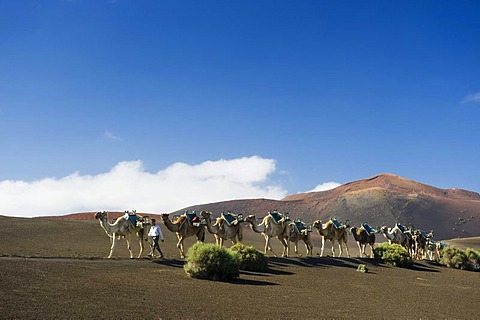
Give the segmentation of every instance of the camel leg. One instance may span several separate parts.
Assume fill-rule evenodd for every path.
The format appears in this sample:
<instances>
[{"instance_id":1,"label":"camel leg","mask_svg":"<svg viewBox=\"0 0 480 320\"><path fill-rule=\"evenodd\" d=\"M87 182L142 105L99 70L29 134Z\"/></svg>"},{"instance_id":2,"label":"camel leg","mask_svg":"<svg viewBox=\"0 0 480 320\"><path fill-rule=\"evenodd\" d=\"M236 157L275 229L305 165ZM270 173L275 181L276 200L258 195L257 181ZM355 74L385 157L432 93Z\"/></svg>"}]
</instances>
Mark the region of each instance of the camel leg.
<instances>
[{"instance_id":1,"label":"camel leg","mask_svg":"<svg viewBox=\"0 0 480 320\"><path fill-rule=\"evenodd\" d=\"M113 234L113 237L111 239L111 247L110 252L108 258L111 258L113 254L114 249L116 244L116 234Z\"/></svg>"},{"instance_id":2,"label":"camel leg","mask_svg":"<svg viewBox=\"0 0 480 320\"><path fill-rule=\"evenodd\" d=\"M131 249L130 240L132 239L128 236L123 237L125 238L127 245L127 249L128 249L130 254L130 258L132 259L134 258L133 253Z\"/></svg>"},{"instance_id":3,"label":"camel leg","mask_svg":"<svg viewBox=\"0 0 480 320\"><path fill-rule=\"evenodd\" d=\"M332 257L335 257L335 248L334 250L335 241L333 240L331 240L332 248ZM341 251L340 254L341 256Z\"/></svg>"},{"instance_id":4,"label":"camel leg","mask_svg":"<svg viewBox=\"0 0 480 320\"><path fill-rule=\"evenodd\" d=\"M370 258L374 258L374 244L370 244L371 251L370 256Z\"/></svg>"},{"instance_id":5,"label":"camel leg","mask_svg":"<svg viewBox=\"0 0 480 320\"><path fill-rule=\"evenodd\" d=\"M325 242L325 240L322 236L322 245L321 250L320 257L323 257L324 248Z\"/></svg>"},{"instance_id":6,"label":"camel leg","mask_svg":"<svg viewBox=\"0 0 480 320\"><path fill-rule=\"evenodd\" d=\"M284 248L283 252L282 257L288 257L289 255L289 239L285 238L283 238L279 237L279 241L280 240L284 247Z\"/></svg>"},{"instance_id":7,"label":"camel leg","mask_svg":"<svg viewBox=\"0 0 480 320\"><path fill-rule=\"evenodd\" d=\"M144 250L143 236L139 236L139 240L140 250L138 257L139 258L141 257Z\"/></svg>"},{"instance_id":8,"label":"camel leg","mask_svg":"<svg viewBox=\"0 0 480 320\"><path fill-rule=\"evenodd\" d=\"M362 257L362 252L363 254L362 250L362 246L360 242L358 241L357 240L357 245L359 249L359 257Z\"/></svg>"},{"instance_id":9,"label":"camel leg","mask_svg":"<svg viewBox=\"0 0 480 320\"><path fill-rule=\"evenodd\" d=\"M183 239L181 235L177 233L178 242L177 243L177 247L179 251L180 255L180 258L185 258L184 252L183 249Z\"/></svg>"},{"instance_id":10,"label":"camel leg","mask_svg":"<svg viewBox=\"0 0 480 320\"><path fill-rule=\"evenodd\" d=\"M267 254L267 251L271 251L274 256L277 257L277 256L273 250L272 249L270 245L270 238L269 236L264 234L265 240L266 240L265 245L264 255L265 254Z\"/></svg>"},{"instance_id":11,"label":"camel leg","mask_svg":"<svg viewBox=\"0 0 480 320\"><path fill-rule=\"evenodd\" d=\"M343 252L342 246L342 242L340 241L338 241L339 250L339 254L338 257L341 257Z\"/></svg>"},{"instance_id":12,"label":"camel leg","mask_svg":"<svg viewBox=\"0 0 480 320\"><path fill-rule=\"evenodd\" d=\"M345 247L345 252L346 250L347 257L351 257L350 256L348 248L347 241L343 242L343 243ZM364 251L365 253L365 248Z\"/></svg>"}]
</instances>

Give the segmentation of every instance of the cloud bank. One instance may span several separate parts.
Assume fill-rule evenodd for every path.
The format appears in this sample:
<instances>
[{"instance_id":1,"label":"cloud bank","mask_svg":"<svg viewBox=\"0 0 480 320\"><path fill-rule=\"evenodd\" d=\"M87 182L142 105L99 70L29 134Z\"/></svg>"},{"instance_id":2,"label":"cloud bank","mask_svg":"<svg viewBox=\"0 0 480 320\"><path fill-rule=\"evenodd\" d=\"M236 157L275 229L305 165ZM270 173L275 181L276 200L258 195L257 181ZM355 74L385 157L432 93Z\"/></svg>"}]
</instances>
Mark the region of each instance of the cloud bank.
<instances>
[{"instance_id":1,"label":"cloud bank","mask_svg":"<svg viewBox=\"0 0 480 320\"><path fill-rule=\"evenodd\" d=\"M229 160L207 161L197 165L182 163L175 163L166 168L155 173L146 172L141 160L120 162L108 172L96 175L82 175L77 172L63 178L47 178L32 182L5 180L0 182L0 214L5 215L26 217L65 214L75 212L106 210L124 210L135 209L142 212L171 212L191 205L236 199L257 198L282 199L288 192L275 183L267 183L267 178L277 169L275 160L254 156Z\"/></svg>"},{"instance_id":2,"label":"cloud bank","mask_svg":"<svg viewBox=\"0 0 480 320\"><path fill-rule=\"evenodd\" d=\"M324 191L328 190L333 189L341 185L341 184L336 182L330 181L332 182L326 182L318 185L313 189L307 192L315 192Z\"/></svg>"}]
</instances>

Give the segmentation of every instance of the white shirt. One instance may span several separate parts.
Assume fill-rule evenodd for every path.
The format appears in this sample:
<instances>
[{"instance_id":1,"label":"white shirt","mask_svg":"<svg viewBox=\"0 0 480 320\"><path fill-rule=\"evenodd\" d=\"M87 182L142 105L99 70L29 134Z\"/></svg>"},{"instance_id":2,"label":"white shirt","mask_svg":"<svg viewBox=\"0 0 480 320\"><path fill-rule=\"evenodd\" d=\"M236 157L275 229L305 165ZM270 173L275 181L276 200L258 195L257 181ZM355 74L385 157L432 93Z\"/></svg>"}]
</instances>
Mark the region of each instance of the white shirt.
<instances>
[{"instance_id":1,"label":"white shirt","mask_svg":"<svg viewBox=\"0 0 480 320\"><path fill-rule=\"evenodd\" d=\"M152 225L149 231L148 236L152 237L159 236L160 236L161 240L163 240L164 239L163 234L161 230L159 225L157 223L156 225Z\"/></svg>"}]
</instances>

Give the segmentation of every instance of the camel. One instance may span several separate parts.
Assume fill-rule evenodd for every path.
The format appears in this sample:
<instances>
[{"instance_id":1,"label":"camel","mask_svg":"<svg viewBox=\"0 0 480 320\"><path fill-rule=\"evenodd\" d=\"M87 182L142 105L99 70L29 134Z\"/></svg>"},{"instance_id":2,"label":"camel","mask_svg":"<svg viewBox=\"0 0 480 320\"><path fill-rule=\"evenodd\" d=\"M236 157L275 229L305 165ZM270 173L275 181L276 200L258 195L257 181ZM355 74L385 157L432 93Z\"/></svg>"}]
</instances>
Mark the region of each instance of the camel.
<instances>
[{"instance_id":1,"label":"camel","mask_svg":"<svg viewBox=\"0 0 480 320\"><path fill-rule=\"evenodd\" d=\"M415 229L412 235L412 245L414 252L414 257L417 259L424 259L426 258L426 254L427 236L422 230L418 229Z\"/></svg>"},{"instance_id":2,"label":"camel","mask_svg":"<svg viewBox=\"0 0 480 320\"><path fill-rule=\"evenodd\" d=\"M338 242L339 250L339 256L340 258L343 252L342 247L342 243L345 247L346 253L349 258L350 256L347 243L348 239L347 230L347 226L343 225L338 228L334 226L334 224L331 220L327 222L324 226L320 220L315 220L312 226L317 229L319 234L322 236L322 244L320 256L322 257L324 250L325 240L330 240L332 243L332 256L335 257L335 253L334 248L335 242Z\"/></svg>"},{"instance_id":3,"label":"camel","mask_svg":"<svg viewBox=\"0 0 480 320\"><path fill-rule=\"evenodd\" d=\"M294 248L296 256L301 256L298 252L298 243L300 240L304 242L306 249L306 256L312 256L313 254L313 245L312 243L310 234L311 230L308 230L306 227L301 230L299 230L298 225L297 227L296 222L291 222L290 225L290 234L289 241L294 242L295 244ZM299 221L300 223L304 225L303 223Z\"/></svg>"},{"instance_id":4,"label":"camel","mask_svg":"<svg viewBox=\"0 0 480 320\"><path fill-rule=\"evenodd\" d=\"M275 257L277 256L270 246L270 239L274 237L278 238L282 244L284 248L282 255L284 257L288 257L289 253L289 241L290 229L291 227L289 221L285 219L281 219L278 223L275 222L272 216L269 214L263 218L261 223L257 226L255 215L250 215L245 218L245 222L251 224L253 231L257 233L261 233L265 239L265 243L264 254L267 254L267 251L270 251Z\"/></svg>"},{"instance_id":5,"label":"camel","mask_svg":"<svg viewBox=\"0 0 480 320\"><path fill-rule=\"evenodd\" d=\"M181 259L185 258L185 255L183 241L187 238L195 235L198 241L204 242L205 238L205 225L193 226L187 221L187 218L184 214L177 218L175 222L171 222L168 212L160 215L161 216L166 227L169 230L176 233L178 240L177 247L179 250Z\"/></svg>"},{"instance_id":6,"label":"camel","mask_svg":"<svg viewBox=\"0 0 480 320\"><path fill-rule=\"evenodd\" d=\"M395 227L391 228L384 226L380 229L380 231L388 241L390 244L394 243L399 244L403 246L411 253L412 253L411 241L409 236L399 228L398 224L396 224Z\"/></svg>"},{"instance_id":7,"label":"camel","mask_svg":"<svg viewBox=\"0 0 480 320\"><path fill-rule=\"evenodd\" d=\"M228 224L223 217L218 217L213 225L210 216L211 218L211 212L203 211L200 213L206 222L207 230L212 234L213 234L216 240L216 244L221 247L222 247L224 240L230 239L232 242L234 244L242 241L243 237L243 228L240 223L229 225Z\"/></svg>"},{"instance_id":8,"label":"camel","mask_svg":"<svg viewBox=\"0 0 480 320\"><path fill-rule=\"evenodd\" d=\"M371 249L370 258L373 258L374 254L374 246L376 238L375 234L372 231L369 235L367 231L363 226L359 227L361 228L353 227L350 229L356 241L359 248L359 256L362 257L364 256L367 257L366 250L367 243L369 245Z\"/></svg>"},{"instance_id":9,"label":"camel","mask_svg":"<svg viewBox=\"0 0 480 320\"><path fill-rule=\"evenodd\" d=\"M116 244L116 240L122 238L126 240L128 250L130 254L130 258L134 258L130 243L132 235L135 234L139 237L140 251L138 257L139 259L143 253L144 247L143 241L149 241L147 236L149 223L142 220L141 216L137 215L139 222L135 225L130 221L126 218L129 212L125 212L127 215L119 217L112 225L108 221L108 213L105 211L101 212L97 212L94 217L99 221L101 226L109 237L111 242L111 246L110 251L108 258L112 257Z\"/></svg>"}]
</instances>

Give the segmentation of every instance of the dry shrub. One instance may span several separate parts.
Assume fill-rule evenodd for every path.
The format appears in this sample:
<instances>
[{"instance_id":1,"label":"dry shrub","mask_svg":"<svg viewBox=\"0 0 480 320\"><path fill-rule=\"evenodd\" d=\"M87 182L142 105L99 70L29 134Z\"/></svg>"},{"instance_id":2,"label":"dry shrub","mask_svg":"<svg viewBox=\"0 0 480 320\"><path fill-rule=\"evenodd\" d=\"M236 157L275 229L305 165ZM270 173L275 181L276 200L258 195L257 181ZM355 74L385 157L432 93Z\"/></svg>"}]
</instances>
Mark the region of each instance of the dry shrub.
<instances>
[{"instance_id":1,"label":"dry shrub","mask_svg":"<svg viewBox=\"0 0 480 320\"><path fill-rule=\"evenodd\" d=\"M406 248L398 244L394 244L382 243L381 245L374 249L374 255L376 260L380 262L388 264L393 266L405 268L409 268L413 266L413 259L409 254Z\"/></svg>"},{"instance_id":2,"label":"dry shrub","mask_svg":"<svg viewBox=\"0 0 480 320\"><path fill-rule=\"evenodd\" d=\"M195 278L212 280L217 281L228 281L239 277L240 255L235 252L213 244L198 242L190 247L187 253L187 259L184 268L185 272L191 277Z\"/></svg>"}]
</instances>

